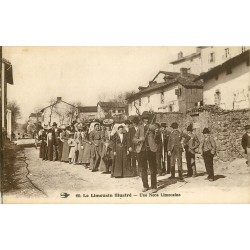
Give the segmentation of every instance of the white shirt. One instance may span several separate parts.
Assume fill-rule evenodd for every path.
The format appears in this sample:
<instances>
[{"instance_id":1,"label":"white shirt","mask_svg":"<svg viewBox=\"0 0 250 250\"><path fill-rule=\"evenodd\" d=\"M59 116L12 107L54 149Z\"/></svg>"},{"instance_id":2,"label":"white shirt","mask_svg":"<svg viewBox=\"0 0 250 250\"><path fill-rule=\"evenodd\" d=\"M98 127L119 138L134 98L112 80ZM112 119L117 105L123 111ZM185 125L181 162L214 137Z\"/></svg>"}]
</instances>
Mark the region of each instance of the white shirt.
<instances>
[{"instance_id":1,"label":"white shirt","mask_svg":"<svg viewBox=\"0 0 250 250\"><path fill-rule=\"evenodd\" d=\"M123 133L120 134L119 132L119 136L122 143L123 141Z\"/></svg>"}]
</instances>

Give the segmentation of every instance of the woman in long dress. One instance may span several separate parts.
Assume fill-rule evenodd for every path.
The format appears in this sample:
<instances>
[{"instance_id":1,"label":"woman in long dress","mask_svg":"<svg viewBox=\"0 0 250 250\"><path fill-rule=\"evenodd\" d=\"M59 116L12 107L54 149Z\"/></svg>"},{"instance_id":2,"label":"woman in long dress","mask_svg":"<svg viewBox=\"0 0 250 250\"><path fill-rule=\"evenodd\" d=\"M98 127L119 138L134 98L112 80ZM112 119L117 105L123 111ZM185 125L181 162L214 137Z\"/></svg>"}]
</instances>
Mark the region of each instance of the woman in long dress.
<instances>
[{"instance_id":1,"label":"woman in long dress","mask_svg":"<svg viewBox=\"0 0 250 250\"><path fill-rule=\"evenodd\" d=\"M69 146L68 142L70 135L70 128L69 126L65 128L67 129L65 130L61 133L61 139L63 142L63 147L61 161L63 162L67 162L70 160L68 159L69 153Z\"/></svg>"},{"instance_id":2,"label":"woman in long dress","mask_svg":"<svg viewBox=\"0 0 250 250\"><path fill-rule=\"evenodd\" d=\"M88 136L87 127L83 127L83 131L81 133L80 145L79 156L79 163L84 165L85 168L88 168L90 163L90 159L91 143L88 138Z\"/></svg>"},{"instance_id":3,"label":"woman in long dress","mask_svg":"<svg viewBox=\"0 0 250 250\"><path fill-rule=\"evenodd\" d=\"M49 161L53 161L53 139L52 130L51 127L48 131L47 138L47 153L48 159Z\"/></svg>"},{"instance_id":4,"label":"woman in long dress","mask_svg":"<svg viewBox=\"0 0 250 250\"><path fill-rule=\"evenodd\" d=\"M127 133L124 133L123 127L124 126L120 125L116 134L113 141L114 142L114 146L113 147L115 159L113 173L113 177L130 177L132 176L128 168L127 160L127 156L129 152L127 148Z\"/></svg>"},{"instance_id":5,"label":"woman in long dress","mask_svg":"<svg viewBox=\"0 0 250 250\"><path fill-rule=\"evenodd\" d=\"M47 160L47 136L46 131L42 128L39 132L40 149L40 153L39 155L42 160Z\"/></svg>"}]
</instances>

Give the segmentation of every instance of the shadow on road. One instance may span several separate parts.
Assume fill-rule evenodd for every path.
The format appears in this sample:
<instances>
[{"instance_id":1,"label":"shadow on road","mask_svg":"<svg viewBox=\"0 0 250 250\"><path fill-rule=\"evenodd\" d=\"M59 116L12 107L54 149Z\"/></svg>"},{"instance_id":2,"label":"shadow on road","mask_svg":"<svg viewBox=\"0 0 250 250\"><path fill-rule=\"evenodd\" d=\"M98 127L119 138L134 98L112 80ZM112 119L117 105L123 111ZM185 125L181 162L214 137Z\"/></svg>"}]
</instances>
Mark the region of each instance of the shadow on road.
<instances>
[{"instance_id":1,"label":"shadow on road","mask_svg":"<svg viewBox=\"0 0 250 250\"><path fill-rule=\"evenodd\" d=\"M158 186L158 190L162 189L170 185L172 185L178 182L178 179L173 179L165 178L167 179L159 180L157 184Z\"/></svg>"},{"instance_id":2,"label":"shadow on road","mask_svg":"<svg viewBox=\"0 0 250 250\"><path fill-rule=\"evenodd\" d=\"M214 181L215 181L222 178L226 178L226 176L222 175L215 175L214 177Z\"/></svg>"}]
</instances>

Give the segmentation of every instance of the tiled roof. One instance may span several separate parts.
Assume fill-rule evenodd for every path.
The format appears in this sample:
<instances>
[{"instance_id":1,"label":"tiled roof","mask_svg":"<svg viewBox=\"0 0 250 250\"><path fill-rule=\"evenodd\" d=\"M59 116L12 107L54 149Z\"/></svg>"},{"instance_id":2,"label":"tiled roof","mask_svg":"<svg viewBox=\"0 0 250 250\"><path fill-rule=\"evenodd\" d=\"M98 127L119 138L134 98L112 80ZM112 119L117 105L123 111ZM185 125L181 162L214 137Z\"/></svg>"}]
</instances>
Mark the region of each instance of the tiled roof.
<instances>
[{"instance_id":1,"label":"tiled roof","mask_svg":"<svg viewBox=\"0 0 250 250\"><path fill-rule=\"evenodd\" d=\"M99 107L106 108L125 108L126 106L126 105L120 102L99 102L97 103L101 106Z\"/></svg>"},{"instance_id":2,"label":"tiled roof","mask_svg":"<svg viewBox=\"0 0 250 250\"><path fill-rule=\"evenodd\" d=\"M93 112L97 112L97 106L82 106L84 107L79 107L79 112L82 113Z\"/></svg>"},{"instance_id":3,"label":"tiled roof","mask_svg":"<svg viewBox=\"0 0 250 250\"><path fill-rule=\"evenodd\" d=\"M141 95L155 90L162 89L174 84L180 84L186 87L191 87L202 88L203 86L203 82L202 80L194 81L199 76L192 74L188 73L184 76L180 74L182 73L172 72L160 71L153 80L153 82L160 73L165 74L167 77L165 81L166 82L159 83L155 83L151 85L149 85L144 89L138 92L133 95L130 96L126 99L132 99Z\"/></svg>"},{"instance_id":4,"label":"tiled roof","mask_svg":"<svg viewBox=\"0 0 250 250\"><path fill-rule=\"evenodd\" d=\"M29 117L41 117L43 115L39 112L37 113L31 113Z\"/></svg>"}]
</instances>

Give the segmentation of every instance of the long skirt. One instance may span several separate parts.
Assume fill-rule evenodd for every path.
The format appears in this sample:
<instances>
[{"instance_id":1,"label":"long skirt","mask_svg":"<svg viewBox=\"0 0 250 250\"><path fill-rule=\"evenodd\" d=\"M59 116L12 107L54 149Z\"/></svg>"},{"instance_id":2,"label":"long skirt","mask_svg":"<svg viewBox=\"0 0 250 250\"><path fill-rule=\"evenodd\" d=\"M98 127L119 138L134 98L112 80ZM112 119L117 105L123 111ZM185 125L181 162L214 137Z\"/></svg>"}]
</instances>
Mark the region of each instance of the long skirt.
<instances>
[{"instance_id":1,"label":"long skirt","mask_svg":"<svg viewBox=\"0 0 250 250\"><path fill-rule=\"evenodd\" d=\"M63 147L61 161L66 162L70 161L68 160L69 152L69 147L68 142L66 139L63 143Z\"/></svg>"},{"instance_id":2,"label":"long skirt","mask_svg":"<svg viewBox=\"0 0 250 250\"><path fill-rule=\"evenodd\" d=\"M58 143L58 160L61 161L63 148L63 143L64 142L60 141Z\"/></svg>"},{"instance_id":3,"label":"long skirt","mask_svg":"<svg viewBox=\"0 0 250 250\"><path fill-rule=\"evenodd\" d=\"M118 148L117 146L115 159L113 173L113 177L127 177L127 155L126 148L122 146L119 147Z\"/></svg>"},{"instance_id":4,"label":"long skirt","mask_svg":"<svg viewBox=\"0 0 250 250\"><path fill-rule=\"evenodd\" d=\"M74 160L75 160L75 153L76 151L75 146L71 146L70 149L68 158L70 158Z\"/></svg>"},{"instance_id":5,"label":"long skirt","mask_svg":"<svg viewBox=\"0 0 250 250\"><path fill-rule=\"evenodd\" d=\"M79 163L88 164L90 163L90 157L91 145L89 143L85 143L87 144L83 145L83 149L80 149L79 152L79 159L78 161Z\"/></svg>"},{"instance_id":6,"label":"long skirt","mask_svg":"<svg viewBox=\"0 0 250 250\"><path fill-rule=\"evenodd\" d=\"M54 141L50 140L49 139L48 144L47 150L48 160L53 161L53 142Z\"/></svg>"},{"instance_id":7,"label":"long skirt","mask_svg":"<svg viewBox=\"0 0 250 250\"><path fill-rule=\"evenodd\" d=\"M44 160L48 159L47 158L47 145L45 141L42 141L40 147L40 155L39 153L40 158L42 158Z\"/></svg>"},{"instance_id":8,"label":"long skirt","mask_svg":"<svg viewBox=\"0 0 250 250\"><path fill-rule=\"evenodd\" d=\"M108 172L110 168L112 161L111 162L110 148L106 145L104 144L102 148L101 157L99 168L99 171L104 172Z\"/></svg>"}]
</instances>

